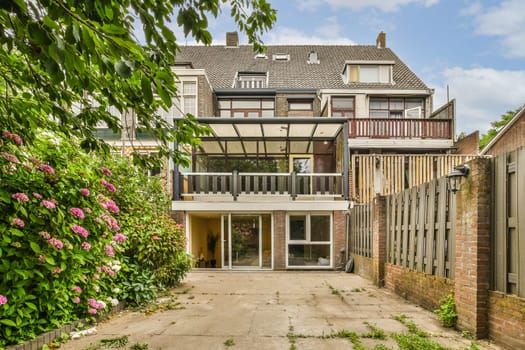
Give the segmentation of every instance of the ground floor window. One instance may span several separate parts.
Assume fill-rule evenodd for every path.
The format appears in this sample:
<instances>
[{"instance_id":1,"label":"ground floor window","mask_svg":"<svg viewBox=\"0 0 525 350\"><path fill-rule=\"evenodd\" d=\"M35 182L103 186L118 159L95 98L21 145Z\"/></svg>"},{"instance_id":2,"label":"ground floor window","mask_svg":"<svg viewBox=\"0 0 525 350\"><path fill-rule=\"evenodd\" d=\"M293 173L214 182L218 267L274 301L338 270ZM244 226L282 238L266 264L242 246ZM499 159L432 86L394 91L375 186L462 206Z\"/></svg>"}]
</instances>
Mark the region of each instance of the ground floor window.
<instances>
[{"instance_id":1,"label":"ground floor window","mask_svg":"<svg viewBox=\"0 0 525 350\"><path fill-rule=\"evenodd\" d=\"M293 213L287 216L287 267L332 267L333 263L332 244L332 214Z\"/></svg>"}]
</instances>

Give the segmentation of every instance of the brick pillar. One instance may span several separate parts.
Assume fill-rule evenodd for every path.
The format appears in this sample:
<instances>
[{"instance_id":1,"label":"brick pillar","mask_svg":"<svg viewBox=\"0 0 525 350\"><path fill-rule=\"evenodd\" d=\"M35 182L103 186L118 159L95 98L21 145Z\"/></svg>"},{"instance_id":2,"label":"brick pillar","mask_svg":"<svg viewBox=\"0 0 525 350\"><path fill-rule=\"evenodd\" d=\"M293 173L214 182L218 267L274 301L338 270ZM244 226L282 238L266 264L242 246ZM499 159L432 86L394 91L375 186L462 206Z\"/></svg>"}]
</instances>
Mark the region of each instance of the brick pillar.
<instances>
[{"instance_id":1,"label":"brick pillar","mask_svg":"<svg viewBox=\"0 0 525 350\"><path fill-rule=\"evenodd\" d=\"M334 266L336 269L338 264L345 264L344 255L341 262L341 250L348 249L345 247L346 235L346 211L333 211L333 254Z\"/></svg>"},{"instance_id":2,"label":"brick pillar","mask_svg":"<svg viewBox=\"0 0 525 350\"><path fill-rule=\"evenodd\" d=\"M372 239L372 275L374 284L380 287L384 285L386 254L386 220L387 216L386 205L386 196L377 195L374 199L373 207Z\"/></svg>"},{"instance_id":3,"label":"brick pillar","mask_svg":"<svg viewBox=\"0 0 525 350\"><path fill-rule=\"evenodd\" d=\"M456 217L455 224L456 236L455 277L455 297L458 316L458 327L471 332L479 338L488 337L488 293L490 278L489 266L490 262L490 206L491 172L489 159L480 158L472 160L467 163L471 169L470 175L462 179L460 189L456 194Z\"/></svg>"},{"instance_id":4,"label":"brick pillar","mask_svg":"<svg viewBox=\"0 0 525 350\"><path fill-rule=\"evenodd\" d=\"M274 266L273 266L275 270L281 270L286 268L286 260L285 262L286 254L286 211L274 211L274 240L273 244L274 248Z\"/></svg>"}]
</instances>

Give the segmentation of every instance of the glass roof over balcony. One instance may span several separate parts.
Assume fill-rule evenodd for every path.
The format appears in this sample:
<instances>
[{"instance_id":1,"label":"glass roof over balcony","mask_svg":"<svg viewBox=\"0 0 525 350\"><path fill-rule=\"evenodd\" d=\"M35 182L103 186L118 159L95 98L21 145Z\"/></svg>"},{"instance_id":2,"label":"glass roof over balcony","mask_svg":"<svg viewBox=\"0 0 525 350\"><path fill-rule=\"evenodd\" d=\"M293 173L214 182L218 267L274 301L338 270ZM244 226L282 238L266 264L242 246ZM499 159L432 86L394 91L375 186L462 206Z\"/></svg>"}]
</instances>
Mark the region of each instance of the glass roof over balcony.
<instances>
[{"instance_id":1,"label":"glass roof over balcony","mask_svg":"<svg viewBox=\"0 0 525 350\"><path fill-rule=\"evenodd\" d=\"M249 118L244 119L228 118L197 118L200 122L208 124L212 131L211 135L201 137L202 144L197 151L199 154L214 155L226 154L249 155L261 155L304 154L313 153L313 141L326 141L335 140L345 129L346 119L341 119L317 117L299 118L279 117L281 118L259 118L255 119Z\"/></svg>"}]
</instances>

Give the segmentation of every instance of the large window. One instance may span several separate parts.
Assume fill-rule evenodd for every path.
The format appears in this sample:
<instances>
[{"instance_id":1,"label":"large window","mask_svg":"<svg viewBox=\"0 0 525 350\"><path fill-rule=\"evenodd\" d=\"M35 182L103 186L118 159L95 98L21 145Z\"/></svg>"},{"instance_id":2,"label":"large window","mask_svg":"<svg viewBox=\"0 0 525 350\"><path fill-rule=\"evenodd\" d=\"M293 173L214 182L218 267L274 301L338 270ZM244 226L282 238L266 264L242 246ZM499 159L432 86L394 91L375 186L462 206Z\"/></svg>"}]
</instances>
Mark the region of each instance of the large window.
<instances>
[{"instance_id":1,"label":"large window","mask_svg":"<svg viewBox=\"0 0 525 350\"><path fill-rule=\"evenodd\" d=\"M369 106L370 118L376 118L395 119L406 118L410 119L415 118L425 118L424 98L382 97L371 97Z\"/></svg>"},{"instance_id":2,"label":"large window","mask_svg":"<svg viewBox=\"0 0 525 350\"><path fill-rule=\"evenodd\" d=\"M360 64L351 64L347 65L343 74L344 79L346 83L383 83L385 84L392 83L392 64L368 64L362 63Z\"/></svg>"},{"instance_id":3,"label":"large window","mask_svg":"<svg viewBox=\"0 0 525 350\"><path fill-rule=\"evenodd\" d=\"M177 83L178 91L178 96L175 98L171 107L168 111L164 111L163 109L159 110L159 114L164 117L167 121L171 122L172 118L179 118L188 113L197 116L197 80L183 80Z\"/></svg>"},{"instance_id":4,"label":"large window","mask_svg":"<svg viewBox=\"0 0 525 350\"><path fill-rule=\"evenodd\" d=\"M354 118L355 112L355 101L354 97L350 96L335 96L331 98L331 111L332 117Z\"/></svg>"},{"instance_id":5,"label":"large window","mask_svg":"<svg viewBox=\"0 0 525 350\"><path fill-rule=\"evenodd\" d=\"M275 103L274 99L242 99L222 98L218 100L219 117L274 117Z\"/></svg>"},{"instance_id":6,"label":"large window","mask_svg":"<svg viewBox=\"0 0 525 350\"><path fill-rule=\"evenodd\" d=\"M292 267L331 267L333 263L331 250L332 232L332 218L330 214L290 214L288 217L288 225L287 266Z\"/></svg>"}]
</instances>

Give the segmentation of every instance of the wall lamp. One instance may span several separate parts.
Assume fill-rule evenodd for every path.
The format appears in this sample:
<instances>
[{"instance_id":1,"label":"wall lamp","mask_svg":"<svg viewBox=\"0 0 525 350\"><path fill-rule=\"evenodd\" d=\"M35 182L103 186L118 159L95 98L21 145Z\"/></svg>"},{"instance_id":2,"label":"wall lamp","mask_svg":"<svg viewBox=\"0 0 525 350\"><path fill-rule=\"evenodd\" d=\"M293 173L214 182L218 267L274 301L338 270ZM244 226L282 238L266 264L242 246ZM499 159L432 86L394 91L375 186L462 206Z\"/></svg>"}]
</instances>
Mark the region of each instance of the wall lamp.
<instances>
[{"instance_id":1,"label":"wall lamp","mask_svg":"<svg viewBox=\"0 0 525 350\"><path fill-rule=\"evenodd\" d=\"M470 171L470 167L467 165L459 165L455 166L453 171L447 175L446 175L449 188L449 189L454 195L460 188L461 178L469 175Z\"/></svg>"}]
</instances>

